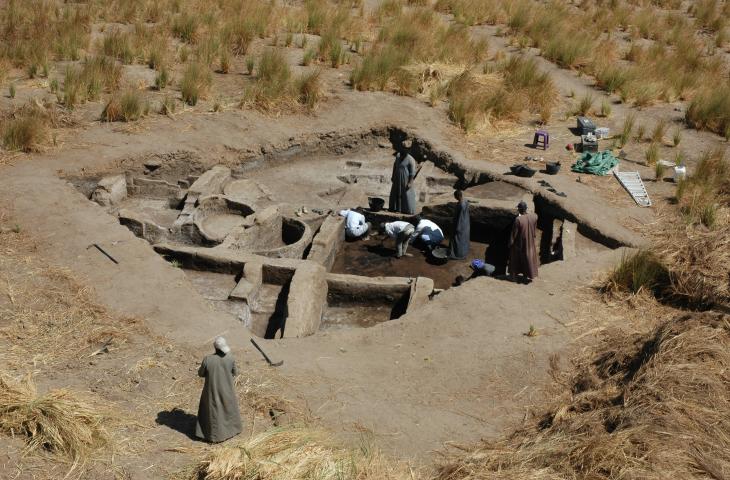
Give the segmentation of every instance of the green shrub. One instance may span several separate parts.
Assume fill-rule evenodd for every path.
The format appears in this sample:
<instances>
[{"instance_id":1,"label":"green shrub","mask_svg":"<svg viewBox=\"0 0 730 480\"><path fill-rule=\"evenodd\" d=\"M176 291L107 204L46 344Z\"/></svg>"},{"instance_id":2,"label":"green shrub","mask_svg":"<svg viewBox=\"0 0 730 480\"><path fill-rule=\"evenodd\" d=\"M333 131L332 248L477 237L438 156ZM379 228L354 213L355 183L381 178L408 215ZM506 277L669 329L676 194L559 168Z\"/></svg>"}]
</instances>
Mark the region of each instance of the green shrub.
<instances>
[{"instance_id":1,"label":"green shrub","mask_svg":"<svg viewBox=\"0 0 730 480\"><path fill-rule=\"evenodd\" d=\"M47 140L48 136L49 128L47 116L42 112L36 108L31 107L22 109L2 124L2 139L4 148L8 150L15 151L32 152L39 151Z\"/></svg>"}]
</instances>

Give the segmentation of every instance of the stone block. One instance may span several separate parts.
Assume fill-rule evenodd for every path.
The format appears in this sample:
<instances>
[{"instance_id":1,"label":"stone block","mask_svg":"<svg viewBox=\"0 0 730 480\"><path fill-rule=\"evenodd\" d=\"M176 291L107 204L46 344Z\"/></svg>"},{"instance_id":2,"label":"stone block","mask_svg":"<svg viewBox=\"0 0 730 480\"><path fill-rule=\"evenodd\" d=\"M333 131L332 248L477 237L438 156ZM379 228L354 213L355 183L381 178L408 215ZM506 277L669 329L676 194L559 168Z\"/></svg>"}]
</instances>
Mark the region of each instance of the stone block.
<instances>
[{"instance_id":1,"label":"stone block","mask_svg":"<svg viewBox=\"0 0 730 480\"><path fill-rule=\"evenodd\" d=\"M327 298L327 289L326 272L323 266L312 262L306 262L297 269L292 278L288 296L288 314L285 326L285 337L303 337L311 335L319 330Z\"/></svg>"},{"instance_id":2,"label":"stone block","mask_svg":"<svg viewBox=\"0 0 730 480\"><path fill-rule=\"evenodd\" d=\"M345 239L345 218L338 215L336 216L329 216L325 219L313 240L311 249L307 258L324 266L327 271L331 270L335 260L336 255Z\"/></svg>"},{"instance_id":3,"label":"stone block","mask_svg":"<svg viewBox=\"0 0 730 480\"><path fill-rule=\"evenodd\" d=\"M407 310L409 312L415 310L428 303L430 296L433 292L434 288L434 283L432 279L425 277L417 277L411 285L410 295Z\"/></svg>"},{"instance_id":4,"label":"stone block","mask_svg":"<svg viewBox=\"0 0 730 480\"><path fill-rule=\"evenodd\" d=\"M102 178L99 182L96 188L92 194L92 200L103 206L109 206L116 205L127 197L127 184L125 176L121 174L120 175L108 176Z\"/></svg>"},{"instance_id":5,"label":"stone block","mask_svg":"<svg viewBox=\"0 0 730 480\"><path fill-rule=\"evenodd\" d=\"M229 298L233 300L240 300L246 302L250 307L256 305L258 301L259 294L263 279L263 264L260 262L252 261L245 264L243 271L243 275L236 286L229 295Z\"/></svg>"},{"instance_id":6,"label":"stone block","mask_svg":"<svg viewBox=\"0 0 730 480\"><path fill-rule=\"evenodd\" d=\"M126 209L122 209L118 213L120 224L125 226L137 236L146 240L152 244L163 242L167 240L169 235L168 230L156 224L144 216L135 212Z\"/></svg>"},{"instance_id":7,"label":"stone block","mask_svg":"<svg viewBox=\"0 0 730 480\"><path fill-rule=\"evenodd\" d=\"M229 168L218 165L205 172L196 180L192 183L188 191L189 195L196 197L206 196L216 194L222 194L223 190L224 184L230 180L231 176L231 172Z\"/></svg>"}]
</instances>

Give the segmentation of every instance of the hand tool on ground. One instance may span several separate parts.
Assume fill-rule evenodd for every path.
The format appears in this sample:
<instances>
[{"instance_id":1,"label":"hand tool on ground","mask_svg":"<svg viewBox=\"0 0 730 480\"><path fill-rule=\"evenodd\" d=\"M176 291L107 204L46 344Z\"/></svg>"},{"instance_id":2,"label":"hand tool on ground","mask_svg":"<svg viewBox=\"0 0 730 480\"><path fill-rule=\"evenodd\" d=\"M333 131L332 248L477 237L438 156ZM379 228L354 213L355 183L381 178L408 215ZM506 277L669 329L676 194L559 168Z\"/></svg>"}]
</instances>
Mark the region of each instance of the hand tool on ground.
<instances>
[{"instance_id":1,"label":"hand tool on ground","mask_svg":"<svg viewBox=\"0 0 730 480\"><path fill-rule=\"evenodd\" d=\"M255 341L252 337L250 340L251 342L255 347L262 355L269 365L273 367L277 367L282 365L284 363L283 360L275 363L271 361L267 355L266 354Z\"/></svg>"},{"instance_id":2,"label":"hand tool on ground","mask_svg":"<svg viewBox=\"0 0 730 480\"><path fill-rule=\"evenodd\" d=\"M119 264L119 262L103 249L98 245L98 244L94 243L87 247L87 249L92 247L93 246L94 247L109 259L116 264Z\"/></svg>"}]
</instances>

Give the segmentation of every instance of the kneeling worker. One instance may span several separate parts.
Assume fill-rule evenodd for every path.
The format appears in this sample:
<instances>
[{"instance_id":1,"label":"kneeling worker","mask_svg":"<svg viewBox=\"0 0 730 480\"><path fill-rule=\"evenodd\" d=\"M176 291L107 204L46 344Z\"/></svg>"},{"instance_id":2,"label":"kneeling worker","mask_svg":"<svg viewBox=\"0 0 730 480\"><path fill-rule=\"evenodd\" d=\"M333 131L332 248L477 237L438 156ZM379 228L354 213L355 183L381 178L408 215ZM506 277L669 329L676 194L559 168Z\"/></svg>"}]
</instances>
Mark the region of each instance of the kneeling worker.
<instances>
[{"instance_id":1,"label":"kneeling worker","mask_svg":"<svg viewBox=\"0 0 730 480\"><path fill-rule=\"evenodd\" d=\"M345 217L346 221L345 228L345 234L348 239L356 239L366 234L371 226L366 221L365 216L354 210L341 210L338 215Z\"/></svg>"},{"instance_id":2,"label":"kneeling worker","mask_svg":"<svg viewBox=\"0 0 730 480\"><path fill-rule=\"evenodd\" d=\"M395 221L384 224L384 231L387 236L396 240L396 258L399 258L406 254L407 248L412 235L415 231L415 226L409 222L401 221Z\"/></svg>"},{"instance_id":3,"label":"kneeling worker","mask_svg":"<svg viewBox=\"0 0 730 480\"><path fill-rule=\"evenodd\" d=\"M426 248L430 250L441 244L444 239L444 235L443 232L439 226L430 220L424 219L418 216L415 230L412 236L412 241L418 240L423 243Z\"/></svg>"}]
</instances>

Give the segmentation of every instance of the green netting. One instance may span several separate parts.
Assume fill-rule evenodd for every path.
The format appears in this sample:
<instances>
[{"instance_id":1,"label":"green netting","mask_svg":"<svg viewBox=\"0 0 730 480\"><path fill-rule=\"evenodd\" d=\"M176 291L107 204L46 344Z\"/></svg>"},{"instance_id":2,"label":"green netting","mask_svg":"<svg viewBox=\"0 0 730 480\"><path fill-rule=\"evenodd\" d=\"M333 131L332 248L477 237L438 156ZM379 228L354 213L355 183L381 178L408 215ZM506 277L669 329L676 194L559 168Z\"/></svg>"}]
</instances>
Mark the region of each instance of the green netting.
<instances>
[{"instance_id":1,"label":"green netting","mask_svg":"<svg viewBox=\"0 0 730 480\"><path fill-rule=\"evenodd\" d=\"M606 174L619 163L619 160L608 150L596 153L588 152L583 153L579 159L572 165L571 170L580 173L588 173L602 176Z\"/></svg>"}]
</instances>

